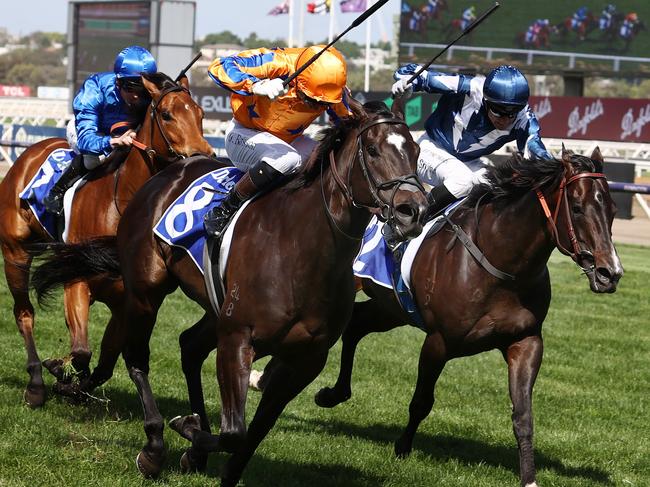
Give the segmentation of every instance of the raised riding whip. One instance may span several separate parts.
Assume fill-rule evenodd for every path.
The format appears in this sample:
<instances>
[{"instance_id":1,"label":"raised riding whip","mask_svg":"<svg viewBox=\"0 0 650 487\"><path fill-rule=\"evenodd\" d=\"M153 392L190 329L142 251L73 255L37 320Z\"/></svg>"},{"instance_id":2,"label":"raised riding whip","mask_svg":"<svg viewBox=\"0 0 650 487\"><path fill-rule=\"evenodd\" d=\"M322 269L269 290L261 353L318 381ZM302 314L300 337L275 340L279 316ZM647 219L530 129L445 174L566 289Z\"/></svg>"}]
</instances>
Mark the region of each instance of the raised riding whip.
<instances>
[{"instance_id":1,"label":"raised riding whip","mask_svg":"<svg viewBox=\"0 0 650 487\"><path fill-rule=\"evenodd\" d=\"M196 54L196 55L185 68L180 71L179 75L175 78L174 82L178 83L178 82L186 73L193 65L202 55L202 53L200 52Z\"/></svg>"}]
</instances>

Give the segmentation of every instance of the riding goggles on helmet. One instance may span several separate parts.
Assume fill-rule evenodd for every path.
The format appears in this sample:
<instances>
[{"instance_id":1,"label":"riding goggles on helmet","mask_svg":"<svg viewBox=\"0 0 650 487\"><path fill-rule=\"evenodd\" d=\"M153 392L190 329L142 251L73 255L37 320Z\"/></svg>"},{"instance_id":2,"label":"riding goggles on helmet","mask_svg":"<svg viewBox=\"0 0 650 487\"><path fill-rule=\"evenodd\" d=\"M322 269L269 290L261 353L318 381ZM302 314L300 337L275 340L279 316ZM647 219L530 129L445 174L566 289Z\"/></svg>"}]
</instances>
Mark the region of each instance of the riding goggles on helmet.
<instances>
[{"instance_id":1,"label":"riding goggles on helmet","mask_svg":"<svg viewBox=\"0 0 650 487\"><path fill-rule=\"evenodd\" d=\"M524 107L520 105L502 105L491 102L486 100L485 102L487 111L497 118L505 118L512 119L516 118L518 114Z\"/></svg>"}]
</instances>

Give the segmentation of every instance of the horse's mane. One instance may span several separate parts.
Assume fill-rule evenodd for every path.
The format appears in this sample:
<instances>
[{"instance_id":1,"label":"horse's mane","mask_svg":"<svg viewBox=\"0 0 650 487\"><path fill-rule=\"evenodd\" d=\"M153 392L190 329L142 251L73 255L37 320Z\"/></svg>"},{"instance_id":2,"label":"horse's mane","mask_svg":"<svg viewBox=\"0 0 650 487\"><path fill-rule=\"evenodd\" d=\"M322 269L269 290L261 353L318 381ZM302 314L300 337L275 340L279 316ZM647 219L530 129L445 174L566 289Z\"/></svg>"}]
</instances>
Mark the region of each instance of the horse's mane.
<instances>
[{"instance_id":1,"label":"horse's mane","mask_svg":"<svg viewBox=\"0 0 650 487\"><path fill-rule=\"evenodd\" d=\"M143 73L143 76L149 81L155 84L161 91L175 86L177 85L169 76L164 73L160 72L155 72L157 73L149 74Z\"/></svg>"},{"instance_id":2,"label":"horse's mane","mask_svg":"<svg viewBox=\"0 0 650 487\"><path fill-rule=\"evenodd\" d=\"M329 153L338 149L343 143L348 132L361 124L362 120L356 117L352 117L340 120L337 124L319 131L315 138L320 142L300 170L288 183L284 185L284 189L292 191L308 186L315 181L320 173L328 168L330 163L329 158ZM392 117L392 113L385 103L381 101L370 101L363 105L365 111L373 115Z\"/></svg>"},{"instance_id":3,"label":"horse's mane","mask_svg":"<svg viewBox=\"0 0 650 487\"><path fill-rule=\"evenodd\" d=\"M556 187L560 182L564 174L564 167L561 161L553 158L549 159L534 158L526 159L519 154L514 154L511 158L488 168L485 176L488 182L476 186L469 195L465 205L472 207L480 201L484 202L491 201L498 205L508 203L523 196L533 190L540 188ZM570 153L569 158L572 165L577 171L602 172L602 163L581 155Z\"/></svg>"}]
</instances>

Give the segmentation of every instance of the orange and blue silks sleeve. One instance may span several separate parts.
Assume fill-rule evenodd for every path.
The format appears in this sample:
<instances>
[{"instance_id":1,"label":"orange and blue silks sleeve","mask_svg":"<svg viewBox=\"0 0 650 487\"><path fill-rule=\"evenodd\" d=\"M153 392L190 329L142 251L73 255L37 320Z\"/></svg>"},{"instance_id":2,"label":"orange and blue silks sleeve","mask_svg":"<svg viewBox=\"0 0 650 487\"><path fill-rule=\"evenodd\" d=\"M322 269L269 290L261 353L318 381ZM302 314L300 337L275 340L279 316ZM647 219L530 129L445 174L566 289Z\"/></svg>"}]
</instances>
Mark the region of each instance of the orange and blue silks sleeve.
<instances>
[{"instance_id":1,"label":"orange and blue silks sleeve","mask_svg":"<svg viewBox=\"0 0 650 487\"><path fill-rule=\"evenodd\" d=\"M265 48L260 48L244 51L236 55L218 58L212 63L208 70L208 74L216 84L232 92L242 95L252 95L252 85L262 79L285 78L293 71L293 61L287 56L282 48L269 49Z\"/></svg>"}]
</instances>

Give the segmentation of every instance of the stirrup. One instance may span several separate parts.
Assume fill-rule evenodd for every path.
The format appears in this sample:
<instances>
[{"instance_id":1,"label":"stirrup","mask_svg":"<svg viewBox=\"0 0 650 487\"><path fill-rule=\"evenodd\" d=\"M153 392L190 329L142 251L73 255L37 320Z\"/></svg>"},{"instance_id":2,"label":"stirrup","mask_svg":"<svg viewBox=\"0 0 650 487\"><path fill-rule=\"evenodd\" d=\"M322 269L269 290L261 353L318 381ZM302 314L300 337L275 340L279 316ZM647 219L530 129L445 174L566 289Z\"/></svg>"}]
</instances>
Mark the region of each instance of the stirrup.
<instances>
[{"instance_id":1,"label":"stirrup","mask_svg":"<svg viewBox=\"0 0 650 487\"><path fill-rule=\"evenodd\" d=\"M236 210L228 210L222 207L216 207L207 213L204 218L204 228L208 236L216 239L220 239L224 231Z\"/></svg>"},{"instance_id":2,"label":"stirrup","mask_svg":"<svg viewBox=\"0 0 650 487\"><path fill-rule=\"evenodd\" d=\"M46 212L59 216L63 213L64 195L65 193L50 191L50 193L44 198L43 202Z\"/></svg>"}]
</instances>

